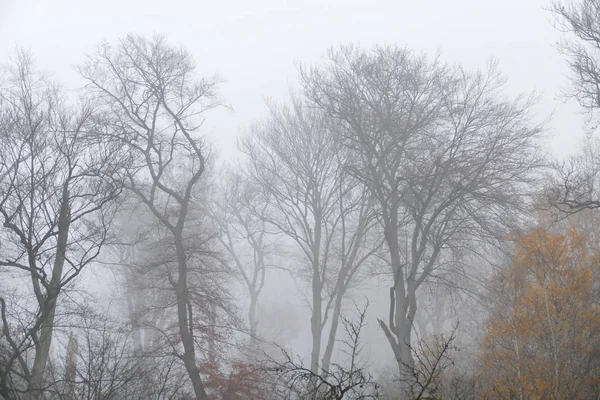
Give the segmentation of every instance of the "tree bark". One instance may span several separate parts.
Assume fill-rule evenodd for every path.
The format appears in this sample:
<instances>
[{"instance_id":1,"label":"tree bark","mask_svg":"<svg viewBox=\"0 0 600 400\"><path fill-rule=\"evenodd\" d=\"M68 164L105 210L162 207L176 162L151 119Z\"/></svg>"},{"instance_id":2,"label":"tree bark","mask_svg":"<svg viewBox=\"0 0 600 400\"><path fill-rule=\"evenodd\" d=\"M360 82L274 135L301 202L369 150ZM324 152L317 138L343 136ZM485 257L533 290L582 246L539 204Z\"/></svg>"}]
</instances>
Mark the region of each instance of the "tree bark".
<instances>
[{"instance_id":1,"label":"tree bark","mask_svg":"<svg viewBox=\"0 0 600 400\"><path fill-rule=\"evenodd\" d=\"M330 365L333 351L337 335L337 331L339 326L339 318L340 320L342 302L344 291L340 288L336 294L336 298L333 309L331 323L327 344L323 355L322 362L322 370L329 372Z\"/></svg>"},{"instance_id":2,"label":"tree bark","mask_svg":"<svg viewBox=\"0 0 600 400\"><path fill-rule=\"evenodd\" d=\"M43 387L44 375L49 355L52 338L56 308L64 266L70 221L70 214L69 195L67 183L63 187L62 201L58 224L57 248L53 268L51 281L43 302L40 306L42 315L42 321L35 345L35 356L28 387L28 398L32 400L41 398Z\"/></svg>"},{"instance_id":3,"label":"tree bark","mask_svg":"<svg viewBox=\"0 0 600 400\"><path fill-rule=\"evenodd\" d=\"M317 375L319 372L319 362L321 346L321 337L323 329L322 310L322 292L323 284L321 280L321 260L320 256L321 246L321 229L322 220L316 199L313 200L314 224L314 242L312 248L312 304L311 331L313 340L311 354L311 371Z\"/></svg>"},{"instance_id":4,"label":"tree bark","mask_svg":"<svg viewBox=\"0 0 600 400\"><path fill-rule=\"evenodd\" d=\"M257 337L258 333L258 319L257 315L258 299L258 293L250 288L250 305L248 311L248 315L251 340L251 344L256 344Z\"/></svg>"},{"instance_id":5,"label":"tree bark","mask_svg":"<svg viewBox=\"0 0 600 400\"><path fill-rule=\"evenodd\" d=\"M382 328L394 353L403 386L401 390L408 390L407 379L411 370L414 366L414 361L411 349L412 331L411 314L413 318L416 311L416 299L414 291L407 293L407 289L405 286L405 270L406 264L402 262L400 254L398 228L399 230L397 215L398 207L393 205L390 208L389 217L385 226L385 239L390 255L391 268L393 273L394 283L390 290L390 311L387 324L382 320L379 321ZM408 300L411 295L414 301Z\"/></svg>"},{"instance_id":6,"label":"tree bark","mask_svg":"<svg viewBox=\"0 0 600 400\"><path fill-rule=\"evenodd\" d=\"M319 371L319 360L321 344L322 324L322 306L321 291L314 286L320 287L319 273L313 275L312 283L313 282L312 304L311 329L312 338L311 361L311 371L317 375Z\"/></svg>"},{"instance_id":7,"label":"tree bark","mask_svg":"<svg viewBox=\"0 0 600 400\"><path fill-rule=\"evenodd\" d=\"M183 239L181 234L175 234L175 243L178 262L178 280L176 286L176 295L179 333L184 350L183 359L186 370L192 383L195 395L197 400L203 400L208 399L196 362L194 340L191 327L192 322L192 316L188 313L189 296L187 284L187 274L186 255L182 243Z\"/></svg>"}]
</instances>

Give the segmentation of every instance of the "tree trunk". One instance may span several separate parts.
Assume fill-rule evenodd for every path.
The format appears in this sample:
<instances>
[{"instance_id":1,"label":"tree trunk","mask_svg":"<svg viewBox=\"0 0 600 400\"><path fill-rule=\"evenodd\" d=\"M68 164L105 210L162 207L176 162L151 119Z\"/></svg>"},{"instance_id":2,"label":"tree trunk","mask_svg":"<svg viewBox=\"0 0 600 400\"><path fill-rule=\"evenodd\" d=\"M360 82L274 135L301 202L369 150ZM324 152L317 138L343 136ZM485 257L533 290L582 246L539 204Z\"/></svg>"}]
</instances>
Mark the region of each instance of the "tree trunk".
<instances>
[{"instance_id":1,"label":"tree trunk","mask_svg":"<svg viewBox=\"0 0 600 400\"><path fill-rule=\"evenodd\" d=\"M216 334L217 314L217 309L214 303L209 303L208 322L209 323L208 330L208 336L207 340L208 348L208 360L212 365L216 365L218 357L217 352Z\"/></svg>"},{"instance_id":2,"label":"tree trunk","mask_svg":"<svg viewBox=\"0 0 600 400\"><path fill-rule=\"evenodd\" d=\"M337 292L333 310L332 315L331 324L327 343L322 360L322 369L325 371L329 371L332 355L337 335L337 330L339 325L339 321L341 313L343 294L344 294L340 287Z\"/></svg>"},{"instance_id":3,"label":"tree trunk","mask_svg":"<svg viewBox=\"0 0 600 400\"><path fill-rule=\"evenodd\" d=\"M59 293L63 270L64 266L70 221L69 193L66 183L63 189L62 201L58 224L57 249L51 279L43 304L40 304L42 321L40 326L39 333L35 342L35 356L28 387L28 398L32 400L41 398L42 394L45 369L48 361L52 338L57 300Z\"/></svg>"},{"instance_id":4,"label":"tree trunk","mask_svg":"<svg viewBox=\"0 0 600 400\"><path fill-rule=\"evenodd\" d=\"M315 200L313 198L314 220L314 242L312 246L312 305L311 328L312 339L311 362L311 371L317 375L319 372L319 361L321 345L321 338L323 325L322 308L322 292L323 284L321 280L321 264L320 253L321 249L322 221L320 212Z\"/></svg>"},{"instance_id":5,"label":"tree trunk","mask_svg":"<svg viewBox=\"0 0 600 400\"><path fill-rule=\"evenodd\" d=\"M139 354L143 352L144 348L142 344L141 328L138 321L139 317L138 314L139 308L134 304L137 303L137 294L132 294L129 290L126 294L126 301L128 309L129 316L132 327L132 332L133 346L134 354Z\"/></svg>"},{"instance_id":6,"label":"tree trunk","mask_svg":"<svg viewBox=\"0 0 600 400\"><path fill-rule=\"evenodd\" d=\"M417 305L416 300L416 288L412 288L410 284L409 286L404 300L402 305L403 309L403 317L402 322L399 327L399 341L402 347L403 362L406 369L411 370L414 368L414 362L411 343L412 339L413 322L416 312Z\"/></svg>"},{"instance_id":7,"label":"tree trunk","mask_svg":"<svg viewBox=\"0 0 600 400\"><path fill-rule=\"evenodd\" d=\"M258 298L258 294L252 290L250 293L250 304L248 312L249 323L251 338L253 340L255 340L257 336L258 321L257 316Z\"/></svg>"},{"instance_id":8,"label":"tree trunk","mask_svg":"<svg viewBox=\"0 0 600 400\"><path fill-rule=\"evenodd\" d=\"M77 364L78 342L76 338L71 335L69 339L65 361L65 379L67 388L66 389L66 398L70 400L71 399L75 399L75 381L77 369Z\"/></svg>"},{"instance_id":9,"label":"tree trunk","mask_svg":"<svg viewBox=\"0 0 600 400\"><path fill-rule=\"evenodd\" d=\"M197 400L203 400L208 399L196 362L195 349L193 337L193 331L190 318L188 311L189 298L187 284L187 272L186 257L182 243L183 239L181 234L175 234L175 243L178 261L178 280L176 286L177 311L179 332L184 351L183 357L185 368L192 383L195 395Z\"/></svg>"},{"instance_id":10,"label":"tree trunk","mask_svg":"<svg viewBox=\"0 0 600 400\"><path fill-rule=\"evenodd\" d=\"M443 330L443 326L445 321L444 318L444 310L441 301L448 300L446 296L442 299L440 297L436 292L435 305L435 311L433 329L433 334L437 336L441 335Z\"/></svg>"},{"instance_id":11,"label":"tree trunk","mask_svg":"<svg viewBox=\"0 0 600 400\"><path fill-rule=\"evenodd\" d=\"M411 311L413 315L416 310L416 298L413 293L407 293L407 289L405 286L405 272L406 264L402 263L400 254L398 230L397 211L397 207L392 206L389 220L385 227L385 240L390 252L390 261L394 280L394 284L390 289L390 311L388 319L389 327L380 319L380 323L394 353L396 359L401 380L404 384L402 390L408 390L408 381L404 379L410 377L410 372L414 365L411 349L411 342L412 324L408 315ZM410 303L414 303L412 307ZM409 299L410 295L412 300Z\"/></svg>"},{"instance_id":12,"label":"tree trunk","mask_svg":"<svg viewBox=\"0 0 600 400\"><path fill-rule=\"evenodd\" d=\"M258 293L250 288L250 305L248 311L248 316L250 332L250 344L249 342L250 357L255 358L253 357L259 356L258 328L258 319L257 315L258 299Z\"/></svg>"},{"instance_id":13,"label":"tree trunk","mask_svg":"<svg viewBox=\"0 0 600 400\"><path fill-rule=\"evenodd\" d=\"M319 360L321 344L322 324L322 310L321 291L314 286L321 288L319 276L317 273L313 278L313 298L311 322L312 345L311 356L311 371L317 375L319 372Z\"/></svg>"}]
</instances>

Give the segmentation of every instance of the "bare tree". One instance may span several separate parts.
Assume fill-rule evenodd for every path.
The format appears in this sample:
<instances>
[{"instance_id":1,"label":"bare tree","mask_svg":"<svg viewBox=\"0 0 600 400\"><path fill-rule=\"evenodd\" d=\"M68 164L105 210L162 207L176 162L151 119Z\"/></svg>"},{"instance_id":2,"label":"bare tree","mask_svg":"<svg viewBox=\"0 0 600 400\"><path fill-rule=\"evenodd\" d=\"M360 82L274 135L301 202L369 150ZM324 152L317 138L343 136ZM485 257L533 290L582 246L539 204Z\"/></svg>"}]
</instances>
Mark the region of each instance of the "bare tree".
<instances>
[{"instance_id":1,"label":"bare tree","mask_svg":"<svg viewBox=\"0 0 600 400\"><path fill-rule=\"evenodd\" d=\"M344 157L339 146L334 140L325 115L306 106L300 98L293 98L290 105L282 107L272 106L270 118L262 124L254 127L241 143L242 150L248 155L250 179L254 180L268 196L263 200L269 203L269 211L265 216L267 222L292 240L298 247L302 255L301 268L296 272L304 275L311 285L311 324L312 344L310 369L315 373L319 370L323 330L333 310L331 329L322 365L328 367L334 345L343 298L358 269L378 247L378 243L371 243L368 233L374 224L368 198L356 190L352 177L345 173L343 166Z\"/></svg>"},{"instance_id":2,"label":"bare tree","mask_svg":"<svg viewBox=\"0 0 600 400\"><path fill-rule=\"evenodd\" d=\"M372 380L372 376L366 371L366 366L361 358L361 332L365 325L366 312L368 307L368 302L362 310L356 306L357 314L357 320L342 317L342 324L345 332L342 341L342 351L347 358L346 363L333 363L330 370L321 369L317 373L304 366L303 361L282 350L284 358L282 362L272 360L268 370L275 374L279 380L277 384L279 388L276 392L284 399L306 399L333 400L350 399L354 400L365 399L378 399L378 385Z\"/></svg>"},{"instance_id":3,"label":"bare tree","mask_svg":"<svg viewBox=\"0 0 600 400\"><path fill-rule=\"evenodd\" d=\"M124 208L117 218L120 234L124 243L114 247L114 252L117 256L116 269L120 279L117 284L125 302L127 315L132 329L133 341L135 352L139 354L154 353L162 345L165 338L175 334L172 332L167 333L169 327L176 319L170 309L174 304L173 287L169 284L167 269L172 268L175 262L173 252L164 236L170 236L161 229L161 224L154 219L151 213L144 204L135 204L135 197L129 196L133 203Z\"/></svg>"},{"instance_id":4,"label":"bare tree","mask_svg":"<svg viewBox=\"0 0 600 400\"><path fill-rule=\"evenodd\" d=\"M38 399L47 385L44 381L61 294L74 283L81 271L96 259L109 239L109 232L121 190L120 175L129 157L110 141L95 134L94 104L82 99L75 108L67 106L67 98L58 85L36 70L30 54L19 50L13 63L3 67L3 79L0 95L0 216L3 224L0 233L2 252L0 267L3 267L7 283L12 281L16 296L27 296L18 282L27 282L34 297L14 321L12 302L18 301L18 297L8 298L0 297L0 310L2 321L2 335L8 347L7 361L0 369L0 394L7 398L18 398L26 391L26 398ZM34 352L33 361L29 357L29 348Z\"/></svg>"},{"instance_id":5,"label":"bare tree","mask_svg":"<svg viewBox=\"0 0 600 400\"><path fill-rule=\"evenodd\" d=\"M414 364L405 366L405 370L399 379L406 381L410 389L411 399L418 400L430 399L431 400L447 398L443 392L443 373L453 365L452 354L456 349L453 343L455 339L455 335L457 327L455 326L448 337L444 337L444 335L435 335L430 342L420 337L415 346L410 345L413 356Z\"/></svg>"},{"instance_id":6,"label":"bare tree","mask_svg":"<svg viewBox=\"0 0 600 400\"><path fill-rule=\"evenodd\" d=\"M555 27L565 34L558 47L566 59L571 73L570 85L562 92L566 97L576 99L588 116L592 131L597 128L597 112L600 106L600 2L596 0L576 0L565 2L554 1L549 9L555 15ZM564 162L555 164L555 173L551 180L552 185L546 191L547 201L564 213L573 214L587 208L600 208L600 194L598 190L598 178L600 171L600 160L598 156L600 145L597 138L590 137L585 140L581 153Z\"/></svg>"},{"instance_id":7,"label":"bare tree","mask_svg":"<svg viewBox=\"0 0 600 400\"><path fill-rule=\"evenodd\" d=\"M380 378L381 389L380 394L382 399L408 398L414 400L426 400L447 399L464 400L477 398L477 389L475 376L469 371L463 371L456 361L457 355L460 350L455 344L458 325L455 325L449 333L436 335L427 335L427 337L419 337L411 347L414 361L413 365L407 365L403 374L399 376L398 372L386 371ZM402 389L408 385L408 394Z\"/></svg>"},{"instance_id":8,"label":"bare tree","mask_svg":"<svg viewBox=\"0 0 600 400\"><path fill-rule=\"evenodd\" d=\"M600 54L600 2L596 0L576 0L565 2L554 1L550 9L555 17L555 25L557 29L569 35L564 38L559 44L559 49L566 57L571 73L571 85L564 94L577 100L583 109L589 112L591 118L600 105L600 70L599 66Z\"/></svg>"},{"instance_id":9,"label":"bare tree","mask_svg":"<svg viewBox=\"0 0 600 400\"><path fill-rule=\"evenodd\" d=\"M452 320L455 314L455 302L453 288L440 282L431 282L431 284L423 285L423 290L417 300L419 309L423 311L415 315L415 324L418 329L420 336L424 337L427 333L431 332L435 335L441 335L443 331L445 323Z\"/></svg>"},{"instance_id":10,"label":"bare tree","mask_svg":"<svg viewBox=\"0 0 600 400\"><path fill-rule=\"evenodd\" d=\"M193 199L199 195L200 183L207 167L207 149L199 134L205 112L222 105L216 93L217 79L197 79L194 64L189 53L181 49L170 47L161 36L150 40L137 36L126 36L115 47L103 43L80 71L88 83L87 90L101 102L106 118L106 135L118 139L135 158L135 168L130 170L125 185L151 212L162 228L168 244L173 250L175 268L164 271L175 294L179 336L183 347L182 359L192 384L197 399L206 399L207 395L198 366L194 339L197 332L195 328L196 315L192 303L192 289L188 277L192 268L203 269L203 264L192 265L190 257L199 250L193 243L197 238L190 234L189 226L195 203Z\"/></svg>"},{"instance_id":11,"label":"bare tree","mask_svg":"<svg viewBox=\"0 0 600 400\"><path fill-rule=\"evenodd\" d=\"M600 160L598 156L600 149L600 141L596 138L590 137L585 140L581 152L560 163L555 163L553 174L548 180L549 184L544 192L543 203L539 205L543 208L550 204L563 214L554 218L560 218L566 214L571 215L586 209L600 209Z\"/></svg>"},{"instance_id":12,"label":"bare tree","mask_svg":"<svg viewBox=\"0 0 600 400\"><path fill-rule=\"evenodd\" d=\"M85 309L81 314L78 329L71 334L65 372L66 395L61 396L70 399L116 399L141 398L153 391L151 385L137 385L145 380L145 375L150 371L144 371L144 367L150 366L141 358L134 355L130 331L108 320L108 318L91 309Z\"/></svg>"},{"instance_id":13,"label":"bare tree","mask_svg":"<svg viewBox=\"0 0 600 400\"><path fill-rule=\"evenodd\" d=\"M357 285L358 281L367 275L363 268L380 249L383 243L376 228L378 224L373 208L373 202L368 193L357 188L357 182L350 176L345 176L345 181L339 187L340 191L337 204L339 216L339 229L331 245L337 271L337 275L333 277L327 288L327 294L329 299L325 310L331 309L331 322L325 348L321 362L321 369L328 371L331 362L343 305L344 298L351 288ZM341 159L342 165L346 164L346 160ZM326 310L326 318L328 314Z\"/></svg>"},{"instance_id":14,"label":"bare tree","mask_svg":"<svg viewBox=\"0 0 600 400\"><path fill-rule=\"evenodd\" d=\"M58 342L65 345L66 350L64 368L60 368L60 360L55 359L51 373L57 384L45 391L45 399L77 400L82 399L153 399L162 400L180 398L190 394L187 383L187 372L172 353L157 351L140 354L135 351L133 328L109 315L115 315L114 310L102 311L85 303L77 307L77 313L69 320L68 334L57 336Z\"/></svg>"},{"instance_id":15,"label":"bare tree","mask_svg":"<svg viewBox=\"0 0 600 400\"><path fill-rule=\"evenodd\" d=\"M319 108L338 121L337 138L354 156L355 163L348 167L375 199L386 242L393 285L390 289L390 313L380 324L393 350L400 372L414 363L410 349L413 323L417 309L417 290L428 280L434 278L442 253L457 254L459 250L468 250L472 241L497 240L528 203L523 198L539 162L535 142L542 128L531 123L528 113L533 100L529 96L506 101L500 93L504 80L492 63L486 71L471 73L459 67L450 67L437 59L431 60L400 47L375 47L370 52L348 45L330 52L326 65L301 71L306 96Z\"/></svg>"},{"instance_id":16,"label":"bare tree","mask_svg":"<svg viewBox=\"0 0 600 400\"><path fill-rule=\"evenodd\" d=\"M276 238L269 232L266 220L269 209L269 203L261 201L262 196L257 187L250 182L244 181L243 177L239 172L227 170L221 185L221 192L212 205L211 215L213 222L218 228L219 232L218 239L240 274L249 295L248 318L251 340L255 343L258 333L259 317L258 313L259 297L264 288L267 268L271 266Z\"/></svg>"}]
</instances>

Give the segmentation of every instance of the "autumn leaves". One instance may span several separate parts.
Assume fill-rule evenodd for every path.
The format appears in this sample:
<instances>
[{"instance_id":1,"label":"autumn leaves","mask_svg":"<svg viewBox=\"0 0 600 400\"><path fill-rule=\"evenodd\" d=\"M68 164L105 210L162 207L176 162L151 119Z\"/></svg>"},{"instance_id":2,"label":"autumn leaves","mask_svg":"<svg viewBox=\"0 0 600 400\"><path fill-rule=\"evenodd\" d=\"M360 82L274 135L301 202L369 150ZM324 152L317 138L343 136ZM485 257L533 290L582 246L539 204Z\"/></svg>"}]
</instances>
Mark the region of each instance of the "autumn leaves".
<instances>
[{"instance_id":1,"label":"autumn leaves","mask_svg":"<svg viewBox=\"0 0 600 400\"><path fill-rule=\"evenodd\" d=\"M494 288L496 299L483 345L483 372L481 379L485 397L492 398L546 399L591 398L597 394L600 387L600 355L597 350L600 346L600 310L598 286L600 260L598 251L585 235L572 228L563 234L551 233L538 229L515 238L515 247L512 265L497 274Z\"/></svg>"}]
</instances>

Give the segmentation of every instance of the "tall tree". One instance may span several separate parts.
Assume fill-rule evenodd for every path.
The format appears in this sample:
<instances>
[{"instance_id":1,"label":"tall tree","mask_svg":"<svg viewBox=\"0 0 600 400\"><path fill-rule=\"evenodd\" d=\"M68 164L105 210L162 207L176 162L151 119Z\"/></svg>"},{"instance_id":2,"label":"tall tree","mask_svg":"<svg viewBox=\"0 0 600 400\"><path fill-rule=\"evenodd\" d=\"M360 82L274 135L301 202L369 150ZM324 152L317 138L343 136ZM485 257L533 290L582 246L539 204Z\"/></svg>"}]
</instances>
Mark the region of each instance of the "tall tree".
<instances>
[{"instance_id":1,"label":"tall tree","mask_svg":"<svg viewBox=\"0 0 600 400\"><path fill-rule=\"evenodd\" d=\"M197 333L195 308L192 301L196 293L189 277L192 270L200 270L207 267L191 257L199 252L198 239L189 226L200 194L201 182L207 167L207 147L200 135L200 128L206 112L222 104L216 92L218 79L198 79L192 57L185 50L169 46L163 37L156 37L151 40L138 36L127 36L114 46L104 43L80 70L87 83L87 89L102 105L106 123L105 135L117 139L135 158L134 167L128 173L125 186L147 207L160 225L165 243L172 251L174 268L164 271L175 294L178 331L183 351L180 356L188 373L197 399L208 399L197 363L195 339ZM198 294L197 298L206 303L207 299Z\"/></svg>"},{"instance_id":2,"label":"tall tree","mask_svg":"<svg viewBox=\"0 0 600 400\"><path fill-rule=\"evenodd\" d=\"M240 274L249 296L248 318L251 340L255 343L258 336L259 311L259 298L264 288L268 265L272 265L272 261L276 237L269 232L266 219L269 211L269 205L267 201L261 201L263 196L257 186L248 181L244 181L243 175L236 171L228 169L223 177L220 192L211 206L211 217L219 232L218 239Z\"/></svg>"},{"instance_id":3,"label":"tall tree","mask_svg":"<svg viewBox=\"0 0 600 400\"><path fill-rule=\"evenodd\" d=\"M370 52L349 45L330 52L326 65L302 70L302 79L305 93L312 103L337 121L336 140L352 153L354 164L347 166L375 199L386 242L393 285L390 289L390 310L388 318L378 321L392 348L401 373L413 364L410 348L413 322L417 311L417 291L424 282L434 277L440 256L444 252L468 249L470 241L495 240L524 208L524 185L530 183L538 161L535 140L541 131L539 126L532 124L528 114L532 99L527 96L508 101L500 94L504 80L492 63L486 71L472 73L414 53L408 49L396 47L375 47Z\"/></svg>"},{"instance_id":4,"label":"tall tree","mask_svg":"<svg viewBox=\"0 0 600 400\"><path fill-rule=\"evenodd\" d=\"M301 269L295 272L305 276L310 283L311 293L311 324L312 344L310 369L315 373L329 367L339 321L343 298L359 268L379 246L368 234L374 224L368 197L356 189L354 179L344 171L344 155L331 133L331 128L325 115L306 106L302 99L295 97L289 106L273 106L269 117L264 123L254 126L241 145L249 160L249 176L269 195L265 197L270 210L265 216L267 222L294 242L301 252ZM323 359L320 363L323 329L331 317L331 326Z\"/></svg>"},{"instance_id":5,"label":"tall tree","mask_svg":"<svg viewBox=\"0 0 600 400\"><path fill-rule=\"evenodd\" d=\"M564 92L567 96L575 98L584 109L593 115L600 107L600 70L598 65L600 45L600 2L596 0L577 0L565 2L554 1L550 9L554 14L557 29L568 34L559 44L559 48L566 57L571 74L571 87Z\"/></svg>"},{"instance_id":6,"label":"tall tree","mask_svg":"<svg viewBox=\"0 0 600 400\"><path fill-rule=\"evenodd\" d=\"M575 99L587 114L593 131L598 127L598 112L600 105L600 0L576 0L567 2L554 1L550 9L554 14L556 27L565 34L559 45L559 49L566 59L571 74L570 84L563 93L566 97ZM584 141L581 152L555 168L556 174L549 191L550 203L567 213L575 213L587 208L600 209L599 179L600 175L600 158L598 152L600 145L597 138L589 137Z\"/></svg>"},{"instance_id":7,"label":"tall tree","mask_svg":"<svg viewBox=\"0 0 600 400\"><path fill-rule=\"evenodd\" d=\"M94 104L83 99L72 108L67 105L67 97L60 87L36 69L30 55L19 50L13 63L3 66L0 93L0 215L2 222L0 237L2 252L0 263L7 283L28 282L28 293L17 283L14 298L0 297L0 309L3 339L7 341L7 362L0 367L0 394L7 398L20 398L19 392L27 391L27 398L37 399L51 382L44 382L61 296L73 283L82 270L96 259L109 238L109 232L121 190L120 175L130 158L113 142L97 135ZM18 299L31 293L35 296L33 301L26 305L23 312L15 314ZM15 326L28 327L16 332L11 329ZM34 353L33 361L29 360L30 348Z\"/></svg>"}]
</instances>

